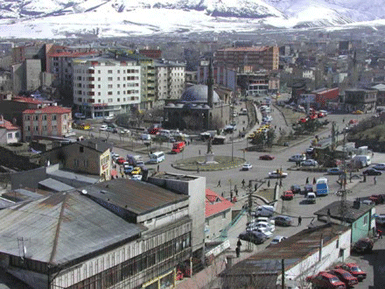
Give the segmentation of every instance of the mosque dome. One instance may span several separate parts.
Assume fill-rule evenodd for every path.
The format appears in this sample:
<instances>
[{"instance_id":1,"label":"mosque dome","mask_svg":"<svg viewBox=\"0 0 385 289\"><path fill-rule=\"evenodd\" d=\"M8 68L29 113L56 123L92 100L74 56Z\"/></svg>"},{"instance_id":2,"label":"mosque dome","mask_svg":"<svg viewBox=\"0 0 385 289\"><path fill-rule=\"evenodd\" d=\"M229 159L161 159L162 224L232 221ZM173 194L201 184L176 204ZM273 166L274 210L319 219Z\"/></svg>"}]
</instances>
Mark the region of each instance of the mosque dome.
<instances>
[{"instance_id":1,"label":"mosque dome","mask_svg":"<svg viewBox=\"0 0 385 289\"><path fill-rule=\"evenodd\" d=\"M180 99L181 102L200 103L207 103L208 101L208 86L206 85L195 85L186 89L183 93ZM219 103L220 99L217 93L214 90L213 95L213 103Z\"/></svg>"}]
</instances>

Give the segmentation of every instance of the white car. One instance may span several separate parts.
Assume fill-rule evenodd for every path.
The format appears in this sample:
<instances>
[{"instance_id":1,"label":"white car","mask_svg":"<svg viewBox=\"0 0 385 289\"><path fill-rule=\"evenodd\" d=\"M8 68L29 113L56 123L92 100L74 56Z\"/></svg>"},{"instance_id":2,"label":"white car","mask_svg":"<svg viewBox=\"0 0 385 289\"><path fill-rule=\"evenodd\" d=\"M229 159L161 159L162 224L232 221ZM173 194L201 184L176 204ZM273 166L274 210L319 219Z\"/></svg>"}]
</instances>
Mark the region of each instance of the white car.
<instances>
[{"instance_id":1,"label":"white car","mask_svg":"<svg viewBox=\"0 0 385 289\"><path fill-rule=\"evenodd\" d=\"M298 154L291 156L289 159L290 162L305 161L306 159L306 158L305 154Z\"/></svg>"},{"instance_id":2,"label":"white car","mask_svg":"<svg viewBox=\"0 0 385 289\"><path fill-rule=\"evenodd\" d=\"M271 238L273 235L273 233L267 229L262 228L258 228L252 231L262 233L265 235L266 235L267 238Z\"/></svg>"},{"instance_id":3,"label":"white car","mask_svg":"<svg viewBox=\"0 0 385 289\"><path fill-rule=\"evenodd\" d=\"M301 162L301 166L318 166L318 162L313 159L309 159Z\"/></svg>"},{"instance_id":4,"label":"white car","mask_svg":"<svg viewBox=\"0 0 385 289\"><path fill-rule=\"evenodd\" d=\"M246 171L251 170L253 166L249 163L245 163L242 167L242 170Z\"/></svg>"},{"instance_id":5,"label":"white car","mask_svg":"<svg viewBox=\"0 0 385 289\"><path fill-rule=\"evenodd\" d=\"M254 231L258 229L262 229L267 230L271 232L274 232L275 230L275 225L270 224L270 223L265 222L261 221L263 222L253 223L249 224L246 229L248 231Z\"/></svg>"},{"instance_id":6,"label":"white car","mask_svg":"<svg viewBox=\"0 0 385 289\"><path fill-rule=\"evenodd\" d=\"M385 170L385 163L381 163L377 164L374 166L373 167L374 169L379 170Z\"/></svg>"},{"instance_id":7,"label":"white car","mask_svg":"<svg viewBox=\"0 0 385 289\"><path fill-rule=\"evenodd\" d=\"M133 180L141 181L142 179L142 175L138 174L136 175L132 175L131 178Z\"/></svg>"},{"instance_id":8,"label":"white car","mask_svg":"<svg viewBox=\"0 0 385 289\"><path fill-rule=\"evenodd\" d=\"M269 172L268 175L269 178L285 178L289 175L287 173L283 172L271 171L273 172Z\"/></svg>"},{"instance_id":9,"label":"white car","mask_svg":"<svg viewBox=\"0 0 385 289\"><path fill-rule=\"evenodd\" d=\"M286 239L287 239L287 237L281 236L275 236L272 240L270 244L269 245L269 246L278 244L279 243Z\"/></svg>"},{"instance_id":10,"label":"white car","mask_svg":"<svg viewBox=\"0 0 385 289\"><path fill-rule=\"evenodd\" d=\"M99 130L102 131L107 131L108 127L108 126L104 124L100 126Z\"/></svg>"}]
</instances>

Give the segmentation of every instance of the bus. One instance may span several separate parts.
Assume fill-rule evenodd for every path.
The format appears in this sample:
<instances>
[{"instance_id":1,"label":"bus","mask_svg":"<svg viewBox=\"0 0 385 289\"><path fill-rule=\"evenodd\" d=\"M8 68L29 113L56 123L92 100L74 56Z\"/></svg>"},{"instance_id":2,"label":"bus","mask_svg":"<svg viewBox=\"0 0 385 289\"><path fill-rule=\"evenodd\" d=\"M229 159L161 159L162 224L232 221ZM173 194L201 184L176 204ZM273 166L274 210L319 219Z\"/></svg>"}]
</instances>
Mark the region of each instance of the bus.
<instances>
[{"instance_id":1,"label":"bus","mask_svg":"<svg viewBox=\"0 0 385 289\"><path fill-rule=\"evenodd\" d=\"M165 160L165 156L164 152L155 152L149 155L150 159L149 163L159 163Z\"/></svg>"},{"instance_id":2,"label":"bus","mask_svg":"<svg viewBox=\"0 0 385 289\"><path fill-rule=\"evenodd\" d=\"M328 185L327 182L328 181L327 178L318 178L316 182L316 195L319 196L324 196L328 195L329 191Z\"/></svg>"}]
</instances>

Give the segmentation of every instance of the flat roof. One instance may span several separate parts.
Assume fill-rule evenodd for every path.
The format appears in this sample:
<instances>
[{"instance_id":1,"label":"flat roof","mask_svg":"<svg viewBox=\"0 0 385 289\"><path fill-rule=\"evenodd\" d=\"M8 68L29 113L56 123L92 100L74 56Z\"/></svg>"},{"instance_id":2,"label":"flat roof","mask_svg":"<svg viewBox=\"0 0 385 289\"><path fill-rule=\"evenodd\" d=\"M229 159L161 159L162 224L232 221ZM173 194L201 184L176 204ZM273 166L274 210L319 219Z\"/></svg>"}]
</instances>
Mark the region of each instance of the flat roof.
<instances>
[{"instance_id":1,"label":"flat roof","mask_svg":"<svg viewBox=\"0 0 385 289\"><path fill-rule=\"evenodd\" d=\"M359 203L355 208L354 201L344 200L346 201L336 201L313 213L318 216L328 216L328 212L330 213L330 217L340 220L343 220L347 222L352 223L357 220L362 216L372 209L373 205L363 204L365 203Z\"/></svg>"},{"instance_id":2,"label":"flat roof","mask_svg":"<svg viewBox=\"0 0 385 289\"><path fill-rule=\"evenodd\" d=\"M140 235L144 228L127 222L77 191L63 193L57 193L39 200L27 202L0 211L0 252L15 256L20 256L20 250L19 237L23 237L26 250L26 258L42 262L54 264L63 264L76 259L81 258L110 246L116 245Z\"/></svg>"},{"instance_id":3,"label":"flat roof","mask_svg":"<svg viewBox=\"0 0 385 289\"><path fill-rule=\"evenodd\" d=\"M106 201L117 206L122 207L131 212L137 215L141 215L169 205L177 203L188 199L189 196L172 192L150 183L142 182L120 178L84 187L88 194L92 196Z\"/></svg>"}]
</instances>

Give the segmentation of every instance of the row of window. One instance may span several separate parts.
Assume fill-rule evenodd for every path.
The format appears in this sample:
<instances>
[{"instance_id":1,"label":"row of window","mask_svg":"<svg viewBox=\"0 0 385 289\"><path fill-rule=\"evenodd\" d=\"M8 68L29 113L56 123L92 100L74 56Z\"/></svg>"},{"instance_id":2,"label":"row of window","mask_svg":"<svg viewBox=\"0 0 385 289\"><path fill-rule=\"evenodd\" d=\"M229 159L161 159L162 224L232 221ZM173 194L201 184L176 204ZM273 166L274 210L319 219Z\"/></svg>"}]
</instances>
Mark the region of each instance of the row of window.
<instances>
[{"instance_id":1,"label":"row of window","mask_svg":"<svg viewBox=\"0 0 385 289\"><path fill-rule=\"evenodd\" d=\"M25 121L30 121L31 119L35 121L38 121L39 119L45 121L43 120L47 120L47 114L38 114L32 115L26 114L24 118ZM52 114L51 116L51 120L57 120L57 116L56 114ZM67 117L67 114L64 114L64 118L66 121Z\"/></svg>"},{"instance_id":2,"label":"row of window","mask_svg":"<svg viewBox=\"0 0 385 289\"><path fill-rule=\"evenodd\" d=\"M94 88L97 87L93 84L89 84L75 83L75 87L78 88ZM139 87L139 83L129 83L125 84L116 84L116 88L121 88L121 85L122 85L123 88L128 87ZM107 87L110 88L114 88L114 85L112 84L108 84ZM97 86L98 89L101 89L103 85L99 84Z\"/></svg>"},{"instance_id":3,"label":"row of window","mask_svg":"<svg viewBox=\"0 0 385 289\"><path fill-rule=\"evenodd\" d=\"M77 75L76 80L81 81L94 81L97 79L94 77L86 77L78 76ZM139 76L131 76L129 77L124 77L123 76L122 81L128 81L139 80ZM107 77L107 81L114 81L114 79L113 77ZM118 76L115 80L116 81L121 81L121 78L119 77ZM102 81L102 78L98 76L97 81Z\"/></svg>"},{"instance_id":4,"label":"row of window","mask_svg":"<svg viewBox=\"0 0 385 289\"><path fill-rule=\"evenodd\" d=\"M125 68L122 72L123 75L124 73L131 74L137 74L139 73L139 69L129 69L125 70ZM75 72L78 73L95 73L95 70L93 69L83 70L85 69L76 69ZM108 70L107 72L108 74L112 74L115 72L112 70ZM100 74L103 72L101 70L97 70L97 73ZM114 71L118 74L120 74L121 72L120 70L119 70Z\"/></svg>"},{"instance_id":5,"label":"row of window","mask_svg":"<svg viewBox=\"0 0 385 289\"><path fill-rule=\"evenodd\" d=\"M96 101L94 98L90 99L78 97L77 100L80 103L86 102L89 103L95 103ZM137 96L133 96L129 97L126 97L122 98L122 102L131 101L139 101L139 97ZM114 101L114 99L112 98L108 98L107 101L109 103L113 103ZM105 103L105 100L102 101L101 99L97 99L97 103L101 103ZM116 102L121 102L121 98L116 98ZM119 96L119 93L118 94Z\"/></svg>"},{"instance_id":6,"label":"row of window","mask_svg":"<svg viewBox=\"0 0 385 289\"><path fill-rule=\"evenodd\" d=\"M48 131L48 127L46 126L42 126L42 131ZM56 131L57 130L57 126L55 125L52 126L52 131ZM34 126L34 131L38 132L39 130L39 126ZM26 130L28 131L31 131L31 126L26 126ZM66 125L64 125L63 128L64 132L67 128Z\"/></svg>"}]
</instances>

